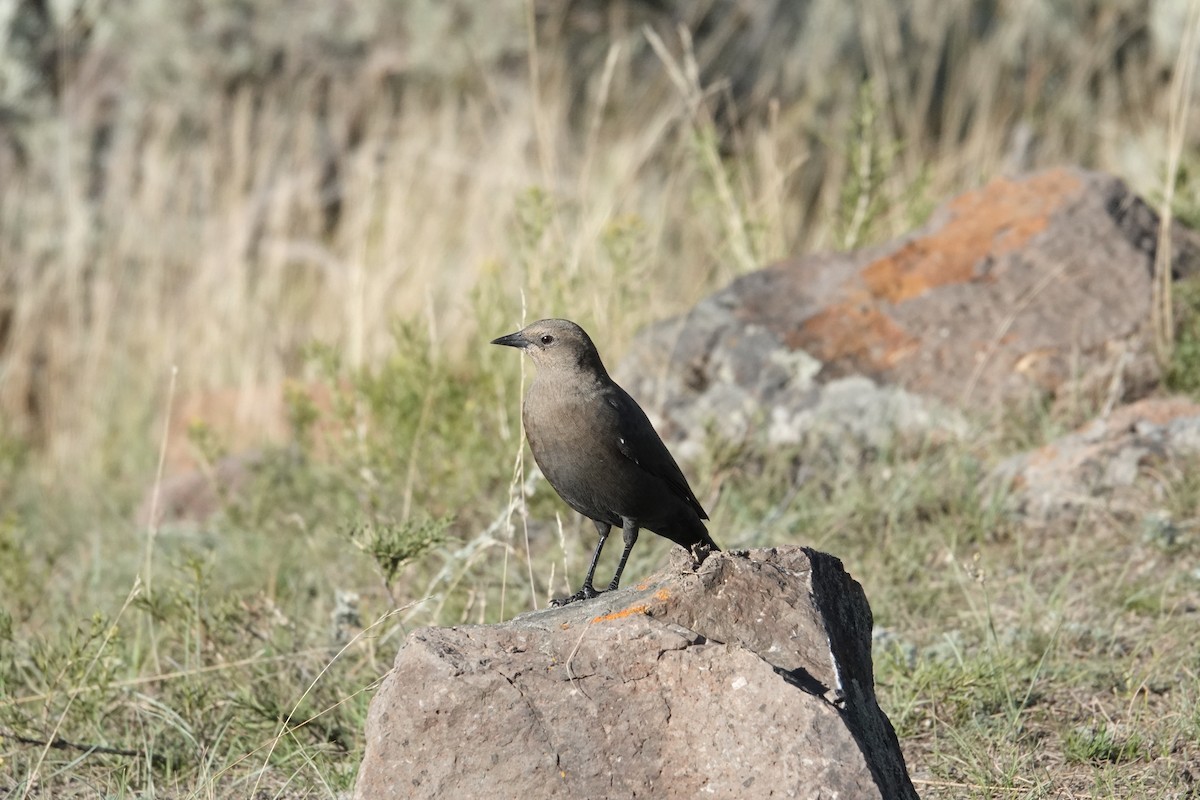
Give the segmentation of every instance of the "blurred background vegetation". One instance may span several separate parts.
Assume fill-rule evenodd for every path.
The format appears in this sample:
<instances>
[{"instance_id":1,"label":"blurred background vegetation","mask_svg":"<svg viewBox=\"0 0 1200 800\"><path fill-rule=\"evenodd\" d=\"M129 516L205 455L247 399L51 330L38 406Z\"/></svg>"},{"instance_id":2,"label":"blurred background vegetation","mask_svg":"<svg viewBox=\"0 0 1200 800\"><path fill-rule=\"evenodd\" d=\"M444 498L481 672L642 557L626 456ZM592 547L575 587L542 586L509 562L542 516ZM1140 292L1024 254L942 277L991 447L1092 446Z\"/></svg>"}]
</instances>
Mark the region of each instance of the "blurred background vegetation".
<instances>
[{"instance_id":1,"label":"blurred background vegetation","mask_svg":"<svg viewBox=\"0 0 1200 800\"><path fill-rule=\"evenodd\" d=\"M524 365L485 343L533 318L568 315L592 330L611 366L642 324L679 312L738 274L803 251L857 247L912 229L949 195L994 177L1066 162L1116 173L1153 200L1171 195L1177 218L1200 220L1200 126L1187 105L1179 169L1167 174L1172 95L1177 95L1196 3L1185 0L906 0L606 0L261 0L9 0L0 3L0 761L11 765L6 792L246 795L252 786L330 797L353 780L368 692L412 624L499 620L562 592L585 563L588 537L544 486L527 480L517 415ZM806 540L850 558L885 620L919 640L937 635L927 617L938 582L888 580L898 567L923 576L937 546L976 541L997 519L973 494L980 458L969 449L859 475L857 464L807 496L765 480L729 485L713 524L727 546ZM137 510L154 501L160 457L168 474L198 470L220 501L213 516L160 526ZM964 686L944 665L893 690L909 704L900 729L920 735L923 680ZM951 752L923 769L996 783L987 759ZM216 478L223 459L257 447L236 494ZM975 685L998 697L996 663L968 661L967 712ZM124 747L133 757L44 747L54 740ZM643 543L629 573L650 570L666 550ZM879 550L878 527L904 532ZM1072 739L1080 753L1108 731Z\"/></svg>"},{"instance_id":2,"label":"blurred background vegetation","mask_svg":"<svg viewBox=\"0 0 1200 800\"><path fill-rule=\"evenodd\" d=\"M353 367L377 362L393 350L392 321L409 320L426 330L431 355L457 357L516 320L522 289L534 314L557 310L610 323L617 346L642 322L682 308L732 275L805 250L848 247L905 230L950 193L1001 173L1066 162L1115 172L1146 194L1160 193L1164 182L1167 108L1187 2L788 2L411 2L298 0L172 2L11 0L0 7L0 31L6 39L0 66L0 334L5 432L83 468L105 459L105 439L146 438L162 408L168 367L180 365L180 392L275 383L305 374L304 349L314 339L336 347Z\"/></svg>"}]
</instances>

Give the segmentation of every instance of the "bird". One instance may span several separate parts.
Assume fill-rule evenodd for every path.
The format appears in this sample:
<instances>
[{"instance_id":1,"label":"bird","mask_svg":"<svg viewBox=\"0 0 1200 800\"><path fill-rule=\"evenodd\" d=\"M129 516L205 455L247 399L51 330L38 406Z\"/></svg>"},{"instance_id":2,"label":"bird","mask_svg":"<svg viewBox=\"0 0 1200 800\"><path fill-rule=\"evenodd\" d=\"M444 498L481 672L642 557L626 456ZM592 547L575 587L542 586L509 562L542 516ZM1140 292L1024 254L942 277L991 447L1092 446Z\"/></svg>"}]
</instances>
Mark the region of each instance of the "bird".
<instances>
[{"instance_id":1,"label":"bird","mask_svg":"<svg viewBox=\"0 0 1200 800\"><path fill-rule=\"evenodd\" d=\"M649 530L689 550L698 562L719 549L702 522L709 518L673 457L638 403L610 377L590 336L576 323L563 319L543 319L513 333L494 339L491 344L517 348L529 355L538 369L523 402L522 418L529 446L540 470L562 500L593 523L599 536L583 585L575 594L551 601L556 607L601 595L593 585L598 559L613 526L621 526L625 546L607 592L616 589L640 529Z\"/></svg>"}]
</instances>

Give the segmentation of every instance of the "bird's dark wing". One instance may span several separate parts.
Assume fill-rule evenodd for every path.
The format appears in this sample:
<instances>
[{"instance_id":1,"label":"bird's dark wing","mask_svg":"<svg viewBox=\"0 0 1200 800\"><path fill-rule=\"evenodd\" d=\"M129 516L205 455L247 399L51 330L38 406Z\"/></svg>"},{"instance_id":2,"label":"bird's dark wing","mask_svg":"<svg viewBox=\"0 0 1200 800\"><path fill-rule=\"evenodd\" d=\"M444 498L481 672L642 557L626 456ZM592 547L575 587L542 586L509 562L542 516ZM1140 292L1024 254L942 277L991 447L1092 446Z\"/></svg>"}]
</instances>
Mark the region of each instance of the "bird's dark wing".
<instances>
[{"instance_id":1,"label":"bird's dark wing","mask_svg":"<svg viewBox=\"0 0 1200 800\"><path fill-rule=\"evenodd\" d=\"M622 455L635 463L645 471L666 483L676 495L692 506L702 520L707 520L708 516L690 488L684 475L639 405L620 387L613 384L605 399L610 407L614 409L616 425L619 432L617 447Z\"/></svg>"}]
</instances>

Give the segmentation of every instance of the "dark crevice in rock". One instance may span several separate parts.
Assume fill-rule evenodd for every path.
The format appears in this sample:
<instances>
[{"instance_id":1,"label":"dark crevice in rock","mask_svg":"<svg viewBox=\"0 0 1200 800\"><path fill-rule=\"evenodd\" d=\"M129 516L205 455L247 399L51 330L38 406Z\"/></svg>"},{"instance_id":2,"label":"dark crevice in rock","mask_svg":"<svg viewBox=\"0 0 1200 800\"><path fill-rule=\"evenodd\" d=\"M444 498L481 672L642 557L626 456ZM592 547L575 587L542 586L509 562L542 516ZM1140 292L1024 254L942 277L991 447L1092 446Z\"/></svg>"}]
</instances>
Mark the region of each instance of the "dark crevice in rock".
<instances>
[{"instance_id":1,"label":"dark crevice in rock","mask_svg":"<svg viewBox=\"0 0 1200 800\"><path fill-rule=\"evenodd\" d=\"M807 693L824 699L829 691L828 687L802 668L788 670L777 667L772 668L790 685L794 686Z\"/></svg>"}]
</instances>

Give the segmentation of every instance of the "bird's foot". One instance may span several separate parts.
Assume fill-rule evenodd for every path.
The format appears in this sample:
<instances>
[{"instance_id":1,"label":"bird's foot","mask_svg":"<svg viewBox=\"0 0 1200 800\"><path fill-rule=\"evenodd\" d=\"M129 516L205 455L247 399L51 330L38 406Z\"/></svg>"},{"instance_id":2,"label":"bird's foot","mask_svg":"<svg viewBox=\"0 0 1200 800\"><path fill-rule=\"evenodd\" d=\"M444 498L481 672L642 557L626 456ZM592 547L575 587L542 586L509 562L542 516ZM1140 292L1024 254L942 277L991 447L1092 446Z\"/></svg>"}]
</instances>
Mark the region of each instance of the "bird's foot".
<instances>
[{"instance_id":1,"label":"bird's foot","mask_svg":"<svg viewBox=\"0 0 1200 800\"><path fill-rule=\"evenodd\" d=\"M598 596L603 593L596 589L590 584L585 584L579 591L574 594L567 597L555 599L551 601L551 605L555 607L562 607L574 602L593 598Z\"/></svg>"}]
</instances>

